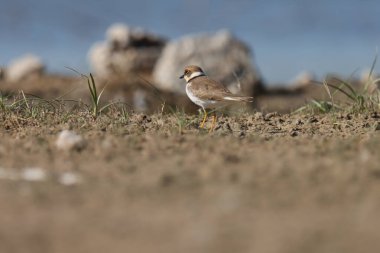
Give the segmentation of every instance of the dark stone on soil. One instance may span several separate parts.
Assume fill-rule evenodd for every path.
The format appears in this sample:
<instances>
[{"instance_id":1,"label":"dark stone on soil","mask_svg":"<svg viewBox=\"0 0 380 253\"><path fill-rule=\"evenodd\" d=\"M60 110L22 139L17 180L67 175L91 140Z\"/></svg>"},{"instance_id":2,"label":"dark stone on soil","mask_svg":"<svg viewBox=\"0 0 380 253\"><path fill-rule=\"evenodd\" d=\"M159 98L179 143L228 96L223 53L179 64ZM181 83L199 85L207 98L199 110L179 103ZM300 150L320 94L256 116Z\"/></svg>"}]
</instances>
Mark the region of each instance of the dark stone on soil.
<instances>
[{"instance_id":1,"label":"dark stone on soil","mask_svg":"<svg viewBox=\"0 0 380 253\"><path fill-rule=\"evenodd\" d=\"M278 115L277 112L271 112L273 113L269 113L264 116L264 120L267 121L268 121L272 118Z\"/></svg>"},{"instance_id":2,"label":"dark stone on soil","mask_svg":"<svg viewBox=\"0 0 380 253\"><path fill-rule=\"evenodd\" d=\"M371 118L380 118L380 115L376 112L372 112L374 113L371 113L370 117L371 115Z\"/></svg>"},{"instance_id":3,"label":"dark stone on soil","mask_svg":"<svg viewBox=\"0 0 380 253\"><path fill-rule=\"evenodd\" d=\"M163 187L167 187L173 184L175 180L175 179L174 175L170 174L163 174L161 178L161 182L160 182Z\"/></svg>"},{"instance_id":4,"label":"dark stone on soil","mask_svg":"<svg viewBox=\"0 0 380 253\"><path fill-rule=\"evenodd\" d=\"M314 117L311 118L307 121L310 123L316 123L319 121Z\"/></svg>"}]
</instances>

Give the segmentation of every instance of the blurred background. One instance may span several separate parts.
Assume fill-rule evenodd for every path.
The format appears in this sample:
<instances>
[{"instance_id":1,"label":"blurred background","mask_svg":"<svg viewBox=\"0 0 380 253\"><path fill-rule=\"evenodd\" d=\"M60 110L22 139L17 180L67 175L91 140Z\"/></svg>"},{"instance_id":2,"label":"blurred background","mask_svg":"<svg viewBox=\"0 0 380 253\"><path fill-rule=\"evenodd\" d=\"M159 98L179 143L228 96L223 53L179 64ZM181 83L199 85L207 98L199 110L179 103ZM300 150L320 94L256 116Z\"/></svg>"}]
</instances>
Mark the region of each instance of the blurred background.
<instances>
[{"instance_id":1,"label":"blurred background","mask_svg":"<svg viewBox=\"0 0 380 253\"><path fill-rule=\"evenodd\" d=\"M146 0L134 1L117 0L109 1L37 0L31 1L23 0L1 1L0 16L0 65L6 66L12 59L27 53L33 53L41 57L47 66L47 70L52 73L73 74L64 66L69 66L83 72L89 71L87 52L93 43L104 39L105 30L114 22L122 22L132 26L138 26L169 39L174 39L187 34L224 29L228 29L236 36L248 44L254 53L254 60L260 70L265 81L269 84L286 83L302 71L310 71L320 78L329 72L347 76L370 67L376 54L376 49L380 41L380 2L373 0L322 0L318 1L302 0L239 0L235 1L211 0L182 0L150 1Z\"/></svg>"}]
</instances>

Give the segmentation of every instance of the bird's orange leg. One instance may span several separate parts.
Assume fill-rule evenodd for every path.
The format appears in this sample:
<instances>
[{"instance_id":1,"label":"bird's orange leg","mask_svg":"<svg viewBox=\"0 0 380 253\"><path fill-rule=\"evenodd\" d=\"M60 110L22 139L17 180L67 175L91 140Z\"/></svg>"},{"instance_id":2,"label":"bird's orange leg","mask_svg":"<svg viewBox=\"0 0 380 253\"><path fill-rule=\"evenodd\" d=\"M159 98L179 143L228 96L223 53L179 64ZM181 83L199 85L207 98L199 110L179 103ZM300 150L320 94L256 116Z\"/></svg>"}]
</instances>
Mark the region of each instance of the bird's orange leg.
<instances>
[{"instance_id":1,"label":"bird's orange leg","mask_svg":"<svg viewBox=\"0 0 380 253\"><path fill-rule=\"evenodd\" d=\"M215 111L214 113L211 127L209 130L209 133L214 131L216 125L217 117Z\"/></svg>"},{"instance_id":2,"label":"bird's orange leg","mask_svg":"<svg viewBox=\"0 0 380 253\"><path fill-rule=\"evenodd\" d=\"M204 113L204 117L202 122L199 127L202 128L203 128L206 121L208 114L207 116L207 111L203 108L202 108Z\"/></svg>"}]
</instances>

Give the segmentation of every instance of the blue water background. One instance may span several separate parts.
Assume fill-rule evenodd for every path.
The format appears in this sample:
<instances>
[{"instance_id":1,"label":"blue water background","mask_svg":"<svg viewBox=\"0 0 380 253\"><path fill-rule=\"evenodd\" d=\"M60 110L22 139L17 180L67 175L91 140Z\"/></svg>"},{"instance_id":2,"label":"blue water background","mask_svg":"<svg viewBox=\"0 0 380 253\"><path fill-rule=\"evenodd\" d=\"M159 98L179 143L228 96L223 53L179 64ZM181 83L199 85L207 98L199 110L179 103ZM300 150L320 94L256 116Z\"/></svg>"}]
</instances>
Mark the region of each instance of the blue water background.
<instances>
[{"instance_id":1,"label":"blue water background","mask_svg":"<svg viewBox=\"0 0 380 253\"><path fill-rule=\"evenodd\" d=\"M254 50L254 61L259 67L265 80L271 83L287 82L300 72L306 70L312 71L320 77L332 72L347 76L364 69L369 68L376 54L376 49L380 44L380 0L252 0L220 1L212 0L177 0L157 1L147 0L131 1L125 0L103 1L14 0L0 0L0 65L8 65L11 59L30 52L38 55L43 58L50 72L69 73L65 66L69 66L84 72L89 70L86 57L88 50L93 43L104 39L104 33L108 26L115 22L124 22L133 26L139 26L171 39L175 39L185 34L228 29L248 44ZM379 64L375 70L380 70Z\"/></svg>"}]
</instances>

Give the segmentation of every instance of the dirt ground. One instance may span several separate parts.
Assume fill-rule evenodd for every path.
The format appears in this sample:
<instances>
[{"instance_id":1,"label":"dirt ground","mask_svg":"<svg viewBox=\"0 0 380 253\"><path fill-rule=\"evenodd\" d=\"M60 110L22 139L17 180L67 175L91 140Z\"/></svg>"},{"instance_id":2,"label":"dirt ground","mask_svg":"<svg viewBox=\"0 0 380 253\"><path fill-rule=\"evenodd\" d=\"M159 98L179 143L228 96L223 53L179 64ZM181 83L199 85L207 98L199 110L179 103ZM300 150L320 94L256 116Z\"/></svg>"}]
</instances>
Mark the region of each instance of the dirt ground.
<instances>
[{"instance_id":1,"label":"dirt ground","mask_svg":"<svg viewBox=\"0 0 380 253\"><path fill-rule=\"evenodd\" d=\"M213 133L198 128L200 117L195 114L182 112L145 114L123 112L115 109L95 119L81 109L55 112L50 109L33 111L27 107L22 111L0 108L0 252L18 253L67 252L211 252L373 252L380 247L380 155L380 114L373 112L358 114L339 113L315 114L305 112L300 114L259 112L255 109L220 117ZM56 143L60 130L69 129L83 136L85 143L81 148L63 151L57 148Z\"/></svg>"}]
</instances>

